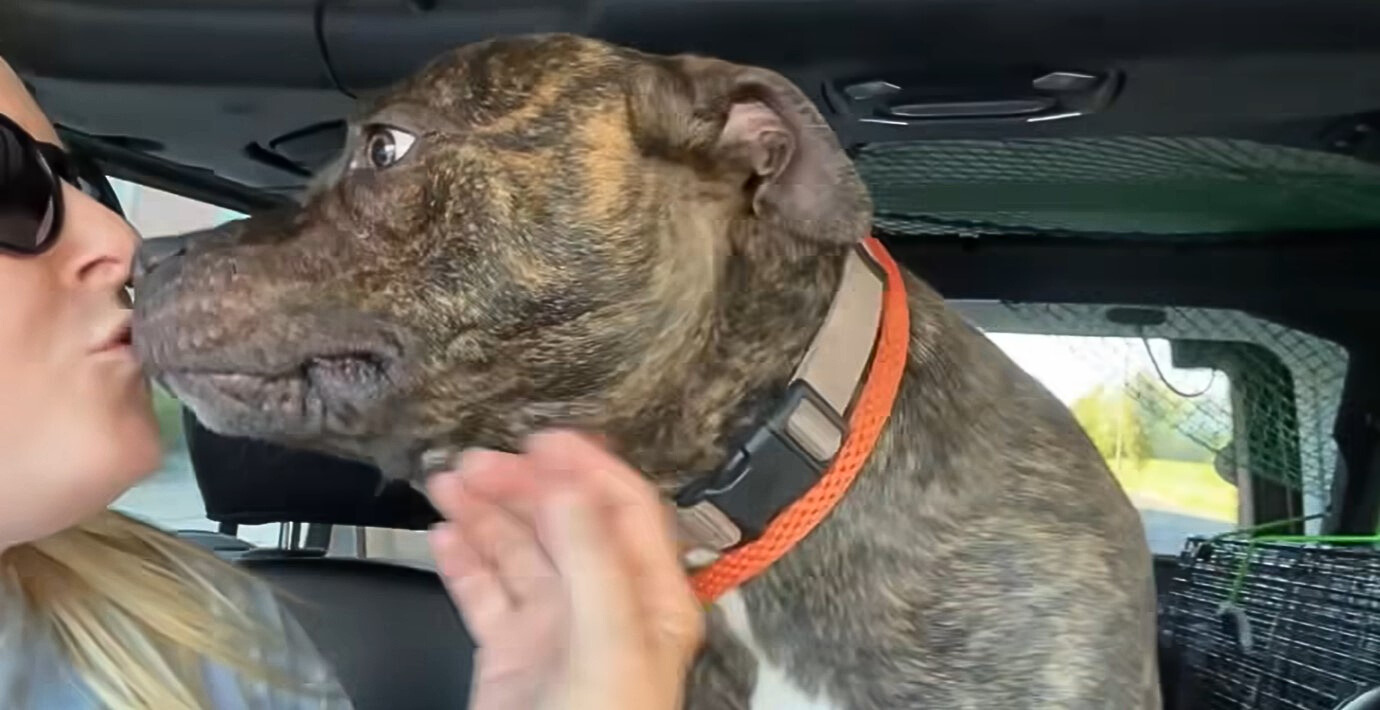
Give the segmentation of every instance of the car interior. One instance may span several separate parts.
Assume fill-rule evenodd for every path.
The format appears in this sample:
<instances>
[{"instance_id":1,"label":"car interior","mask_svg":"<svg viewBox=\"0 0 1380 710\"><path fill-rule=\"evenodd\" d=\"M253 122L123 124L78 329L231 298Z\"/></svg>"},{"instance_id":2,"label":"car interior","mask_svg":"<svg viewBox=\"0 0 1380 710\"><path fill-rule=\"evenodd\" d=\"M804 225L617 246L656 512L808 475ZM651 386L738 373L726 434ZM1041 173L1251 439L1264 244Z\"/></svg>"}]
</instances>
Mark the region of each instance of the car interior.
<instances>
[{"instance_id":1,"label":"car interior","mask_svg":"<svg viewBox=\"0 0 1380 710\"><path fill-rule=\"evenodd\" d=\"M1375 544L1380 511L1380 127L1380 4L1363 0L1110 2L722 0L625 0L618 2L427 0L8 0L0 5L0 52L23 76L70 146L106 174L247 214L290 203L340 147L352 106L450 48L498 34L571 31L658 53L695 52L776 69L810 94L857 164L877 203L873 235L984 330L1168 338L1174 367L1211 367L1231 380L1232 483L1240 493L1239 538L1187 539L1155 556L1161 618L1160 661L1166 708L1362 708L1380 676L1380 571ZM187 443L206 515L220 530L180 532L297 596L297 612L361 710L451 707L467 695L473 643L423 556L369 554L378 531L422 531L437 518L420 493L361 464L212 433L184 411ZM236 536L239 526L282 524L280 545L254 545Z\"/></svg>"}]
</instances>

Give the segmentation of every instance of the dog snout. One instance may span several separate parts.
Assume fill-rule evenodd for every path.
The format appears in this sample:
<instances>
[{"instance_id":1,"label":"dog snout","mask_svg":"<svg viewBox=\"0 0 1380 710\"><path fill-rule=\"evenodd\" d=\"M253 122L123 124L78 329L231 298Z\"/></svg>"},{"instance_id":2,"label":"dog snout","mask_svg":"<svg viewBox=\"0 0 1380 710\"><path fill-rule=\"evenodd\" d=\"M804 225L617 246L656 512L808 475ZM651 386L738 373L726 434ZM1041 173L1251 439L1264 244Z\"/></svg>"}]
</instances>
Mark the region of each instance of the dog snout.
<instances>
[{"instance_id":1,"label":"dog snout","mask_svg":"<svg viewBox=\"0 0 1380 710\"><path fill-rule=\"evenodd\" d=\"M186 254L188 240L191 235L179 235L144 240L136 252L133 265L133 280L137 282L147 278L150 273L160 265Z\"/></svg>"}]
</instances>

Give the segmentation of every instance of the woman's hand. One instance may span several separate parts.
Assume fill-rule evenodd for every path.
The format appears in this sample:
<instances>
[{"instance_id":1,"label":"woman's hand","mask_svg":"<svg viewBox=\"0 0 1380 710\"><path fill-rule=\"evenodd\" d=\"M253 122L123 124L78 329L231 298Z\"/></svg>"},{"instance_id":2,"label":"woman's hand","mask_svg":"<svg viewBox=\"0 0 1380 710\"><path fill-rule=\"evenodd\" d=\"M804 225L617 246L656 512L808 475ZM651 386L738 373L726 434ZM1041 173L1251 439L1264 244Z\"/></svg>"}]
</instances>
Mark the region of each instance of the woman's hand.
<instances>
[{"instance_id":1,"label":"woman's hand","mask_svg":"<svg viewBox=\"0 0 1380 710\"><path fill-rule=\"evenodd\" d=\"M457 471L435 475L427 485L434 504L448 520L432 530L432 548L442 575L478 645L472 710L679 710L686 673L703 636L703 616L679 562L673 524L655 491L634 470L582 436L565 431L533 435L522 455L483 451L466 452Z\"/></svg>"}]
</instances>

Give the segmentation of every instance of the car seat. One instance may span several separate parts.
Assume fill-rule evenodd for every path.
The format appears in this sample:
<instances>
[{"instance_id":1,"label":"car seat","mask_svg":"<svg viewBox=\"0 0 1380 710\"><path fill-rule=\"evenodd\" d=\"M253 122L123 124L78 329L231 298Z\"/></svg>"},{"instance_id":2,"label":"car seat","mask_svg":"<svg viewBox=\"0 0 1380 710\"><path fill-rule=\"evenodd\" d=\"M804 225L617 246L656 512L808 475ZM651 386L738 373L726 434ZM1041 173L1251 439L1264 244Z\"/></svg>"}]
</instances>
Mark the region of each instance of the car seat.
<instances>
[{"instance_id":1,"label":"car seat","mask_svg":"<svg viewBox=\"0 0 1380 710\"><path fill-rule=\"evenodd\" d=\"M469 693L474 645L438 576L430 571L382 561L327 557L324 550L247 549L228 535L199 534L194 539L259 576L275 588L324 656L332 665L357 710L423 710L466 707ZM380 486L381 473L369 466L309 452L297 451L259 441L222 436L207 429L188 411L183 420L195 475L209 518L224 525L283 523L306 523L422 530L439 518L423 495L402 481Z\"/></svg>"}]
</instances>

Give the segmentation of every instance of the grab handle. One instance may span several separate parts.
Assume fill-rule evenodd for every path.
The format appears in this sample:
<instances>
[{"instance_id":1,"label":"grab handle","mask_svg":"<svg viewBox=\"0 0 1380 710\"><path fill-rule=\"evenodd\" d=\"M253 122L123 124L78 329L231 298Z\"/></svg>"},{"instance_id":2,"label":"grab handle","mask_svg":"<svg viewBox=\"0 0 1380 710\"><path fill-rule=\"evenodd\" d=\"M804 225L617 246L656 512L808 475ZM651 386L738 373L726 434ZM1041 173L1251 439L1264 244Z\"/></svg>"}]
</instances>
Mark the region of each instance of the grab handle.
<instances>
[{"instance_id":1,"label":"grab handle","mask_svg":"<svg viewBox=\"0 0 1380 710\"><path fill-rule=\"evenodd\" d=\"M834 84L829 92L835 104L860 122L907 126L936 122L972 122L1005 121L1037 122L1070 119L1104 110L1111 102L1120 87L1120 76L1114 72L1053 71L1040 73L1023 80L1005 76L986 81L948 81L939 86L931 79L904 80L869 79Z\"/></svg>"}]
</instances>

